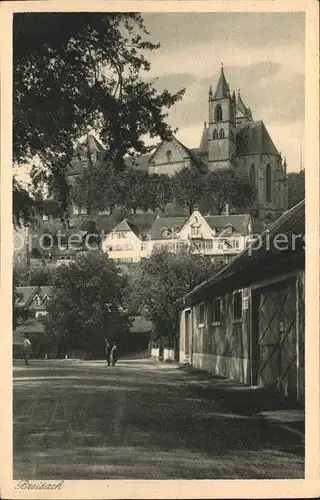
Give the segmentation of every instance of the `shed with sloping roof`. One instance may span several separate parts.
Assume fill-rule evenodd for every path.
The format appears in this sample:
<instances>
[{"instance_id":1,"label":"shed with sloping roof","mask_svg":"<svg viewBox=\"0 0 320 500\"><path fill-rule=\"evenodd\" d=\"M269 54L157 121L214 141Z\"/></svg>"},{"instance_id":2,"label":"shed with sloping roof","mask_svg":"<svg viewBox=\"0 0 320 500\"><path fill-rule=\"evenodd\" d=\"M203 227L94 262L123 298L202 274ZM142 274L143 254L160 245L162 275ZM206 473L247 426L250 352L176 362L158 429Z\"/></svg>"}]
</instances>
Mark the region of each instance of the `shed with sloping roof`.
<instances>
[{"instance_id":1,"label":"shed with sloping roof","mask_svg":"<svg viewBox=\"0 0 320 500\"><path fill-rule=\"evenodd\" d=\"M303 201L284 214L247 248L229 263L178 301L177 306L180 311L180 361L222 376L236 379L246 384L260 386L274 390L283 395L303 400L304 394L304 333L305 253L304 248L305 226L305 205Z\"/></svg>"}]
</instances>

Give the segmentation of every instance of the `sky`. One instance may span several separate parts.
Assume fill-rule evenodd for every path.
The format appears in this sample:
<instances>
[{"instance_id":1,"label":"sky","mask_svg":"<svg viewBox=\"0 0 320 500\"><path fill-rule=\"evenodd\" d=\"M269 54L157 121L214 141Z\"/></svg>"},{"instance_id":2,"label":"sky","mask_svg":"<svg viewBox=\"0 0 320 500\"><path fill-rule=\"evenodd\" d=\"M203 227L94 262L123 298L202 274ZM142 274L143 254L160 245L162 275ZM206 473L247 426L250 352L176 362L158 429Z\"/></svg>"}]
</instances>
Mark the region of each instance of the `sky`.
<instances>
[{"instance_id":1,"label":"sky","mask_svg":"<svg viewBox=\"0 0 320 500\"><path fill-rule=\"evenodd\" d=\"M169 89L172 93L185 86L186 92L182 101L176 104L169 111L168 121L174 128L178 127L177 138L189 148L199 147L204 121L208 121L208 92L210 85L215 90L223 62L225 75L231 91L240 89L242 98L246 106L250 106L254 120L263 120L276 147L287 160L288 171L298 171L300 167L300 136L303 150L304 129L305 31L304 13L295 13L142 13L152 42L160 42L161 46L158 50L147 54L148 59L151 63L151 69L147 74L148 78L158 78L156 85L159 90Z\"/></svg>"}]
</instances>

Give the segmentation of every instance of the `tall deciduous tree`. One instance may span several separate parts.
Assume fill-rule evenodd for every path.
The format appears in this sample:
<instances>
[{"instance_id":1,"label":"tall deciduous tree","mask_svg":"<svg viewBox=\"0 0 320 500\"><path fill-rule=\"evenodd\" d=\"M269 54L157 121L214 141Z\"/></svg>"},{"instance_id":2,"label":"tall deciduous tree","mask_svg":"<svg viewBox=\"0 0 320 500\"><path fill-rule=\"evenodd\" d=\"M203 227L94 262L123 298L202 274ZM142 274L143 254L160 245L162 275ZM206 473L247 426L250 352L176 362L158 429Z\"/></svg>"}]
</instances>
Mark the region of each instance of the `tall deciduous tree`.
<instances>
[{"instance_id":1,"label":"tall deciduous tree","mask_svg":"<svg viewBox=\"0 0 320 500\"><path fill-rule=\"evenodd\" d=\"M138 310L145 306L148 316L154 325L157 335L172 338L177 332L175 301L180 298L205 279L213 272L214 268L213 264L200 255L194 255L186 250L182 250L177 253L172 253L166 250L161 250L153 253L150 258L142 261L131 284L131 289L128 295L128 302L130 307L134 310Z\"/></svg>"},{"instance_id":2,"label":"tall deciduous tree","mask_svg":"<svg viewBox=\"0 0 320 500\"><path fill-rule=\"evenodd\" d=\"M208 172L205 181L205 193L206 199L210 201L215 208L218 214L221 214L227 203L237 212L241 212L248 208L250 209L255 198L255 190L251 183L247 174L243 172L238 172L231 169L216 169L218 170Z\"/></svg>"},{"instance_id":3,"label":"tall deciduous tree","mask_svg":"<svg viewBox=\"0 0 320 500\"><path fill-rule=\"evenodd\" d=\"M150 199L148 191L148 174L140 170L136 170L130 167L125 170L124 175L124 180L125 186L123 190L123 203L126 208L132 209L134 214L139 208L147 211L150 205Z\"/></svg>"},{"instance_id":4,"label":"tall deciduous tree","mask_svg":"<svg viewBox=\"0 0 320 500\"><path fill-rule=\"evenodd\" d=\"M70 189L70 197L71 201L81 208L85 208L88 214L92 214L109 209L111 214L115 207L123 202L123 197L125 189L125 176L123 171L117 171L112 165L105 162L98 162L93 165L89 165L77 179L74 184Z\"/></svg>"},{"instance_id":5,"label":"tall deciduous tree","mask_svg":"<svg viewBox=\"0 0 320 500\"><path fill-rule=\"evenodd\" d=\"M113 163L117 169L123 167L123 156L129 151L144 153L149 151L142 137L147 136L165 138L172 130L166 123L167 110L182 97L184 89L172 94L167 91L157 92L153 82L142 80L143 73L151 69L144 52L155 50L160 46L145 39L148 34L141 15L137 13L87 13L31 13L14 15L13 35L13 157L15 165L25 164L37 157L41 163L41 168L35 168L33 179L35 187L43 180L59 189L63 203L68 194L65 179L65 173L73 151L75 142L85 134L88 126L98 131L103 142L108 145L106 154L108 162Z\"/></svg>"},{"instance_id":6,"label":"tall deciduous tree","mask_svg":"<svg viewBox=\"0 0 320 500\"><path fill-rule=\"evenodd\" d=\"M57 355L60 356L61 352L76 349L80 349L97 355L103 352L104 344L103 339L107 336L110 340L114 340L120 344L124 342L129 330L131 322L127 314L123 311L122 304L126 288L126 280L118 271L114 262L98 252L91 252L69 265L58 268L54 276L52 297L48 306L48 315L45 319L47 333L53 339L57 349Z\"/></svg>"},{"instance_id":7,"label":"tall deciduous tree","mask_svg":"<svg viewBox=\"0 0 320 500\"><path fill-rule=\"evenodd\" d=\"M305 170L298 172L290 172L288 175L288 208L291 208L305 198Z\"/></svg>"},{"instance_id":8,"label":"tall deciduous tree","mask_svg":"<svg viewBox=\"0 0 320 500\"><path fill-rule=\"evenodd\" d=\"M152 209L159 208L163 214L166 208L167 204L172 201L173 197L173 187L171 178L165 174L151 174L149 177L149 189L150 197L152 197L153 203Z\"/></svg>"},{"instance_id":9,"label":"tall deciduous tree","mask_svg":"<svg viewBox=\"0 0 320 500\"><path fill-rule=\"evenodd\" d=\"M205 184L205 178L203 173L199 169L195 168L189 168L185 167L174 175L172 179L173 191L174 196L176 200L179 204L183 206L187 206L190 214L192 213L196 204L199 203L203 195Z\"/></svg>"}]
</instances>

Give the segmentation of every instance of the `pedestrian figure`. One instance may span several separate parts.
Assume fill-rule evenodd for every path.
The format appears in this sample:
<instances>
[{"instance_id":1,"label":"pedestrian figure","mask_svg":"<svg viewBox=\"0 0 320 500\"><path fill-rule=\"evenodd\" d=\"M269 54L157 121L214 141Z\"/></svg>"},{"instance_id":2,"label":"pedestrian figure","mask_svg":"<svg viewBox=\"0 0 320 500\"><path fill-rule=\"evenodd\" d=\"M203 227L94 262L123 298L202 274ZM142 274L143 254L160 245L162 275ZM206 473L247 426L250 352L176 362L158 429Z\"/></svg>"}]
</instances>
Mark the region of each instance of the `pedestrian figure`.
<instances>
[{"instance_id":1,"label":"pedestrian figure","mask_svg":"<svg viewBox=\"0 0 320 500\"><path fill-rule=\"evenodd\" d=\"M118 355L117 354L118 348L115 342L113 342L112 345L111 352L111 356L112 366L116 366L115 365L118 359Z\"/></svg>"},{"instance_id":2,"label":"pedestrian figure","mask_svg":"<svg viewBox=\"0 0 320 500\"><path fill-rule=\"evenodd\" d=\"M105 354L107 359L107 363L109 367L110 366L110 362L111 352L112 347L111 344L108 339L105 339Z\"/></svg>"},{"instance_id":3,"label":"pedestrian figure","mask_svg":"<svg viewBox=\"0 0 320 500\"><path fill-rule=\"evenodd\" d=\"M24 356L25 364L28 365L30 355L31 347L31 343L26 334L24 334L23 349L24 347Z\"/></svg>"}]
</instances>

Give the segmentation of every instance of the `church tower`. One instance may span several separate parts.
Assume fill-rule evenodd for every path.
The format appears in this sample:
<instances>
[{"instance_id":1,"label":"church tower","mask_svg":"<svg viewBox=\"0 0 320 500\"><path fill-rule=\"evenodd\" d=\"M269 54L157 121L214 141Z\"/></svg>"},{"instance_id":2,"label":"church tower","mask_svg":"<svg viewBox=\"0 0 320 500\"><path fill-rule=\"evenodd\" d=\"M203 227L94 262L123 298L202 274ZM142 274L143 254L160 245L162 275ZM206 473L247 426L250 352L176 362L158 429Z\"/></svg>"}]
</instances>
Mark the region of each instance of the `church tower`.
<instances>
[{"instance_id":1,"label":"church tower","mask_svg":"<svg viewBox=\"0 0 320 500\"><path fill-rule=\"evenodd\" d=\"M207 133L208 135L208 166L211 171L219 168L231 168L236 149L235 139L236 119L236 101L235 92L231 97L229 87L226 81L222 64L219 80L214 95L211 86L209 92L209 125Z\"/></svg>"}]
</instances>

